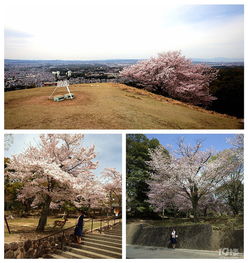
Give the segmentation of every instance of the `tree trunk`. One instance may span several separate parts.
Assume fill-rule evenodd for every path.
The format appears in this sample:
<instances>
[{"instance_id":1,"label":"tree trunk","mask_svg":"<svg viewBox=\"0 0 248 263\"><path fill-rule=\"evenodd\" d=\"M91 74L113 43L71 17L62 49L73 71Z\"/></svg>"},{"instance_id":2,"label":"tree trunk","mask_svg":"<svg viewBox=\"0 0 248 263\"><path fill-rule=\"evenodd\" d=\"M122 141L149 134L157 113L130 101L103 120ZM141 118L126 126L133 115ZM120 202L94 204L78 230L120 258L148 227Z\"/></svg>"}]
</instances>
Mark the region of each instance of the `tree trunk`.
<instances>
[{"instance_id":1,"label":"tree trunk","mask_svg":"<svg viewBox=\"0 0 248 263\"><path fill-rule=\"evenodd\" d=\"M198 210L197 212L198 206L198 200L197 199L193 199L192 202L193 214L194 218L194 222L198 222Z\"/></svg>"},{"instance_id":2,"label":"tree trunk","mask_svg":"<svg viewBox=\"0 0 248 263\"><path fill-rule=\"evenodd\" d=\"M4 218L8 231L8 233L11 234L11 233L7 219L7 218L4 214Z\"/></svg>"},{"instance_id":3,"label":"tree trunk","mask_svg":"<svg viewBox=\"0 0 248 263\"><path fill-rule=\"evenodd\" d=\"M36 229L37 232L44 232L45 227L47 222L47 218L49 214L49 209L51 201L51 198L48 196L47 196L43 207L41 213L41 214L38 225Z\"/></svg>"},{"instance_id":4,"label":"tree trunk","mask_svg":"<svg viewBox=\"0 0 248 263\"><path fill-rule=\"evenodd\" d=\"M197 222L198 220L198 202L199 200L198 189L197 185L194 184L191 189L191 200L193 212L194 220L194 222Z\"/></svg>"},{"instance_id":5,"label":"tree trunk","mask_svg":"<svg viewBox=\"0 0 248 263\"><path fill-rule=\"evenodd\" d=\"M204 210L204 217L208 216L207 215L207 212L208 208L207 205Z\"/></svg>"}]
</instances>

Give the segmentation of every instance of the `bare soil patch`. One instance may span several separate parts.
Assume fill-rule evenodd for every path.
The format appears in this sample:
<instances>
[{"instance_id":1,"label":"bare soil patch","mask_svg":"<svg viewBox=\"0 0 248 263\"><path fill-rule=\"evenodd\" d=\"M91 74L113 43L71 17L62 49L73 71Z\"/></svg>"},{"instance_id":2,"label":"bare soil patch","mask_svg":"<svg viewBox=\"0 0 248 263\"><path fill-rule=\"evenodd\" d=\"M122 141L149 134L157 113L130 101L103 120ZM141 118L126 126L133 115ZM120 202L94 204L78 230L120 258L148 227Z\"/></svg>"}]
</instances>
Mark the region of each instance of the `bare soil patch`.
<instances>
[{"instance_id":1,"label":"bare soil patch","mask_svg":"<svg viewBox=\"0 0 248 263\"><path fill-rule=\"evenodd\" d=\"M93 84L80 84L71 86L71 92L75 94L75 99L56 102L47 98L53 91L54 87L44 87L25 90L13 91L5 93L5 128L8 129L243 129L243 122L239 119L210 111L161 96L142 90L121 84L109 83L97 83ZM57 94L65 94L65 90L59 90Z\"/></svg>"}]
</instances>

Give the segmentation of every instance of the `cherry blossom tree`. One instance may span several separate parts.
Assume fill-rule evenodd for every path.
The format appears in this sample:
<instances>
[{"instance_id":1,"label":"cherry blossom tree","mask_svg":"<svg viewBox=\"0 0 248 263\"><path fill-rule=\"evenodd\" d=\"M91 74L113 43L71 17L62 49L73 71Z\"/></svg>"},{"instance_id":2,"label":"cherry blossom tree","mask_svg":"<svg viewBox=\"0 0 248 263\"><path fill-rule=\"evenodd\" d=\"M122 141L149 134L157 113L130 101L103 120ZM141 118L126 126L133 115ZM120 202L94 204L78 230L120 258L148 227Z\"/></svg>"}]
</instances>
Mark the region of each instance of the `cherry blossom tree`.
<instances>
[{"instance_id":1,"label":"cherry blossom tree","mask_svg":"<svg viewBox=\"0 0 248 263\"><path fill-rule=\"evenodd\" d=\"M120 73L120 77L124 78L125 81L129 81L139 87L147 89L156 93L171 97L177 99L197 105L206 105L216 99L215 97L211 96L209 89L209 84L217 78L218 70L203 64L194 64L188 59L181 55L181 51L175 51L159 54L158 57L142 61L134 65L124 68Z\"/></svg>"},{"instance_id":2,"label":"cherry blossom tree","mask_svg":"<svg viewBox=\"0 0 248 263\"><path fill-rule=\"evenodd\" d=\"M233 151L230 149L217 153L213 150L201 150L202 146L202 142L200 141L196 142L193 146L185 144L183 139L180 139L178 143L178 149L168 156L164 155L164 147L160 146L150 152L151 160L147 162L152 171L151 178L148 182L150 189L148 194L151 205L158 211L162 211L162 209L172 203L181 209L191 207L195 219L197 222L198 208L201 201L212 200L206 197L208 197L215 192L216 188L222 184L224 179L228 176L230 172L238 164L233 159Z\"/></svg>"},{"instance_id":3,"label":"cherry blossom tree","mask_svg":"<svg viewBox=\"0 0 248 263\"><path fill-rule=\"evenodd\" d=\"M232 145L234 152L235 155L238 160L239 158L239 162L242 166L243 165L244 151L244 135L242 134L238 134L233 137L229 138L227 138L227 142Z\"/></svg>"},{"instance_id":4,"label":"cherry blossom tree","mask_svg":"<svg viewBox=\"0 0 248 263\"><path fill-rule=\"evenodd\" d=\"M93 179L87 181L84 187L81 192L78 193L74 202L74 205L79 208L84 207L88 209L95 208L103 207L105 204L106 196L106 192L103 185L100 180L95 179L97 178L91 178Z\"/></svg>"},{"instance_id":5,"label":"cherry blossom tree","mask_svg":"<svg viewBox=\"0 0 248 263\"><path fill-rule=\"evenodd\" d=\"M102 179L103 187L107 194L108 198L108 203L109 203L111 210L112 208L113 201L117 202L119 207L121 207L121 203L122 183L122 175L114 168L105 168L105 169L102 173Z\"/></svg>"},{"instance_id":6,"label":"cherry blossom tree","mask_svg":"<svg viewBox=\"0 0 248 263\"><path fill-rule=\"evenodd\" d=\"M222 215L223 213L228 214L230 211L229 207L226 205L222 197L221 199L220 196L215 193L217 192L212 192L200 199L199 202L198 206L199 210L203 216L207 216L209 213L210 212L217 214L221 214Z\"/></svg>"},{"instance_id":7,"label":"cherry blossom tree","mask_svg":"<svg viewBox=\"0 0 248 263\"><path fill-rule=\"evenodd\" d=\"M67 201L73 202L76 204L82 200L88 200L89 196L96 198L92 192L92 184L94 184L94 176L92 172L97 166L97 162L92 161L96 155L94 150L94 146L87 148L81 146L84 136L79 134L74 135L64 134L50 134L46 135L41 135L39 144L36 146L30 146L22 153L14 156L10 161L8 168L9 176L22 182L23 186L18 193L18 199L24 202L27 198L32 200L32 207L41 208L41 214L36 231L43 231L47 221L47 217L51 208L55 208ZM81 200L77 200L77 196L81 196Z\"/></svg>"},{"instance_id":8,"label":"cherry blossom tree","mask_svg":"<svg viewBox=\"0 0 248 263\"><path fill-rule=\"evenodd\" d=\"M244 194L244 186L243 182L244 178L244 136L241 134L237 134L235 137L227 138L227 142L231 143L232 148L230 150L230 156L229 161L231 165L230 169L227 175L223 180L223 184L218 188L218 194L225 202L229 207L234 215L238 215L238 214L243 212Z\"/></svg>"}]
</instances>

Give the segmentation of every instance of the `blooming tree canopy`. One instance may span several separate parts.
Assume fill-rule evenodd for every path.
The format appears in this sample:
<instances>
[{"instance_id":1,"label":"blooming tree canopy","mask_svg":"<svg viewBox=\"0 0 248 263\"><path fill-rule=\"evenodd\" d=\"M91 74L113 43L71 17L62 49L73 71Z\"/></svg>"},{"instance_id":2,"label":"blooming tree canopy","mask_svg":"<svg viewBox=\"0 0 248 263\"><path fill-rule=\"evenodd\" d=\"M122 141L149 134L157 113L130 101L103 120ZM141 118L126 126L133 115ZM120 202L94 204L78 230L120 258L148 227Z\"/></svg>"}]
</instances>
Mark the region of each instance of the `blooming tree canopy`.
<instances>
[{"instance_id":1,"label":"blooming tree canopy","mask_svg":"<svg viewBox=\"0 0 248 263\"><path fill-rule=\"evenodd\" d=\"M244 177L244 137L242 134L238 134L234 137L226 139L231 144L232 148L229 149L230 155L229 161L230 165L230 169L226 177L223 178L223 183L218 189L218 195L222 198L232 211L234 215L236 215L243 211L244 197L244 187L243 183Z\"/></svg>"},{"instance_id":2,"label":"blooming tree canopy","mask_svg":"<svg viewBox=\"0 0 248 263\"><path fill-rule=\"evenodd\" d=\"M201 141L196 142L193 146L185 144L182 138L178 143L178 150L168 156L164 155L164 150L163 146L159 146L154 150L150 152L151 160L147 162L153 172L152 173L151 178L148 182L150 189L148 194L150 203L157 211L161 211L172 204L176 205L179 209L192 209L196 220L198 208L201 202L205 202L211 199L213 194L217 187L221 185L230 172L238 164L233 159L233 151L229 149L216 154L213 150L201 150L202 146Z\"/></svg>"},{"instance_id":3,"label":"blooming tree canopy","mask_svg":"<svg viewBox=\"0 0 248 263\"><path fill-rule=\"evenodd\" d=\"M120 207L121 205L121 201L122 183L122 175L114 168L105 168L105 169L102 174L102 180L104 189L108 195L109 199L108 201L112 207L113 199L117 202Z\"/></svg>"},{"instance_id":4,"label":"blooming tree canopy","mask_svg":"<svg viewBox=\"0 0 248 263\"><path fill-rule=\"evenodd\" d=\"M92 161L96 155L94 149L94 145L88 148L82 147L81 143L84 136L79 134L74 135L64 134L49 134L40 136L40 142L38 146L31 146L24 152L13 157L10 161L8 168L9 176L22 182L23 186L18 195L18 200L32 199L32 206L41 208L42 210L37 231L43 231L46 224L48 212L50 208L54 208L66 201L77 202L77 196L83 196L83 200L88 200L92 193L92 183L94 186L94 176L92 172L97 166L97 162Z\"/></svg>"},{"instance_id":5,"label":"blooming tree canopy","mask_svg":"<svg viewBox=\"0 0 248 263\"><path fill-rule=\"evenodd\" d=\"M125 68L120 72L120 76L127 80L132 82L141 87L163 95L167 96L197 105L206 105L217 98L211 96L209 89L209 84L217 78L218 70L203 64L194 64L188 59L181 55L181 51L175 51L159 54L158 57L142 61L134 65Z\"/></svg>"}]
</instances>

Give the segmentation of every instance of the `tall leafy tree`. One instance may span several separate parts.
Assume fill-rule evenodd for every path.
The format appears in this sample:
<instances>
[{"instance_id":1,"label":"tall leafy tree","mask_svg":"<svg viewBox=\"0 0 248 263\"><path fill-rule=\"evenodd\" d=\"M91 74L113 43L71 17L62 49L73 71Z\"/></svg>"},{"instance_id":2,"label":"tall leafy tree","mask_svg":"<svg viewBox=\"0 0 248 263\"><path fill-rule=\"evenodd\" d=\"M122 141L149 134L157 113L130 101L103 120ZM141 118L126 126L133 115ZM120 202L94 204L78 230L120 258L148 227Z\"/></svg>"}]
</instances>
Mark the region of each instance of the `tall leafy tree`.
<instances>
[{"instance_id":1,"label":"tall leafy tree","mask_svg":"<svg viewBox=\"0 0 248 263\"><path fill-rule=\"evenodd\" d=\"M148 201L147 193L148 189L148 185L146 182L150 177L148 164L147 166L146 161L150 160L149 149L155 149L159 145L159 141L157 139L153 139L149 140L145 135L139 134L128 134L127 137L126 155L127 165L126 170L127 178L126 176L127 202L127 210L129 215L140 217L145 216L151 212L150 205L147 201Z\"/></svg>"}]
</instances>

